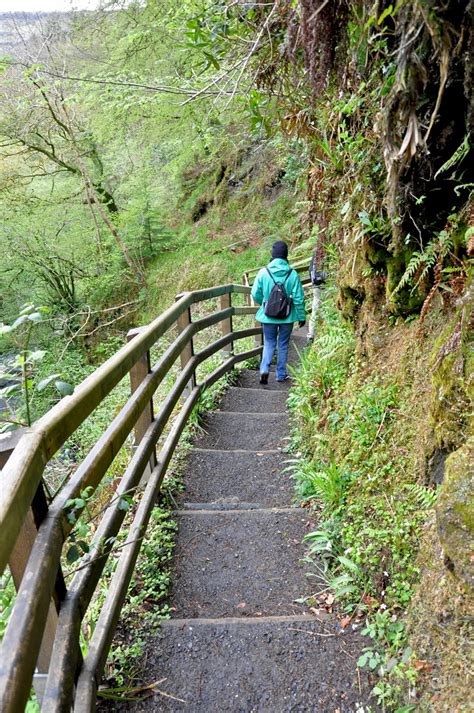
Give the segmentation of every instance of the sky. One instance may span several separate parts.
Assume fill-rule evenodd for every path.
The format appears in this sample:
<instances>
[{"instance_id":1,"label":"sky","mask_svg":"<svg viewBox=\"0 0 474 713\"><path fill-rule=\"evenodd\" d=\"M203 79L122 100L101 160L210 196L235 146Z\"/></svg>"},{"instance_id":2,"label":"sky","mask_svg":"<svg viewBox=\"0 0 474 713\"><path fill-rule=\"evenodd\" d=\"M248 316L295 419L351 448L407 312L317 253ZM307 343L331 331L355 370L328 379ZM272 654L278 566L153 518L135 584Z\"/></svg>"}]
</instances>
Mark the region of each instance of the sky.
<instances>
[{"instance_id":1,"label":"sky","mask_svg":"<svg viewBox=\"0 0 474 713\"><path fill-rule=\"evenodd\" d=\"M73 9L93 9L99 4L99 0L0 0L0 12L7 12L11 11L20 12L32 12L67 11Z\"/></svg>"}]
</instances>

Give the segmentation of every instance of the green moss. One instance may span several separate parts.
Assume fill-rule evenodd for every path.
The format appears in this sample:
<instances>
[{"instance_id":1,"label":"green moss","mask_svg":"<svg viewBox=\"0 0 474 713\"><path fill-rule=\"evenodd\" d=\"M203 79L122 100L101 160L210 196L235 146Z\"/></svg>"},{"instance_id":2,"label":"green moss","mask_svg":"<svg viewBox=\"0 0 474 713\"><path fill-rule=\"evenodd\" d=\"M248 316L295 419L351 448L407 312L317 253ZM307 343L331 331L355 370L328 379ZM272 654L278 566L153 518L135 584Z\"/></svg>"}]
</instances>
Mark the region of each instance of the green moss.
<instances>
[{"instance_id":1,"label":"green moss","mask_svg":"<svg viewBox=\"0 0 474 713\"><path fill-rule=\"evenodd\" d=\"M419 311L424 301L425 295L421 293L419 289L410 285L401 289L393 295L393 293L400 282L412 255L412 251L408 249L401 249L395 253L386 260L387 273L386 286L386 293L387 305L391 313L396 315L407 316Z\"/></svg>"},{"instance_id":2,"label":"green moss","mask_svg":"<svg viewBox=\"0 0 474 713\"><path fill-rule=\"evenodd\" d=\"M390 254L386 248L380 243L373 240L368 240L365 246L366 254L367 261L374 267L380 267L386 270L387 261L390 259Z\"/></svg>"},{"instance_id":3,"label":"green moss","mask_svg":"<svg viewBox=\"0 0 474 713\"><path fill-rule=\"evenodd\" d=\"M420 585L411 603L407 617L411 648L416 651L417 659L426 661L435 670L428 675L424 676L417 687L417 710L421 713L431 713L439 711L466 711L466 693L470 688L472 676L472 616L473 598L467 586L445 567L445 556L439 541L435 519L431 516L425 524L417 563L422 572Z\"/></svg>"},{"instance_id":4,"label":"green moss","mask_svg":"<svg viewBox=\"0 0 474 713\"><path fill-rule=\"evenodd\" d=\"M452 564L455 574L470 586L474 586L474 563L472 559L474 551L474 476L472 466L472 456L474 444L474 438L468 443L449 456L446 463L445 476L437 506L437 521L439 537L444 551Z\"/></svg>"},{"instance_id":5,"label":"green moss","mask_svg":"<svg viewBox=\"0 0 474 713\"><path fill-rule=\"evenodd\" d=\"M437 340L432 354L431 365L433 370L432 381L434 389L431 413L435 438L437 446L453 449L458 447L467 438L469 425L469 405L470 401L469 388L469 375L472 364L472 356L467 342L463 341L460 321L456 316L443 331ZM469 354L469 358L465 359L465 354Z\"/></svg>"}]
</instances>

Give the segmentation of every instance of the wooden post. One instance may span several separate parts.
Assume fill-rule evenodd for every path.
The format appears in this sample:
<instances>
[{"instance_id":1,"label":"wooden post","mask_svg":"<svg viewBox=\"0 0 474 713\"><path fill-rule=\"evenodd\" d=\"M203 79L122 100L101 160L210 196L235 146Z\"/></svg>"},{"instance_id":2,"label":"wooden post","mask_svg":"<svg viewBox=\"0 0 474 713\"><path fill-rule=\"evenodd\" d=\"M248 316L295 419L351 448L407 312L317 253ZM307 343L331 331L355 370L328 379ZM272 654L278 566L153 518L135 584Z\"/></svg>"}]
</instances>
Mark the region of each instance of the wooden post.
<instances>
[{"instance_id":1,"label":"wooden post","mask_svg":"<svg viewBox=\"0 0 474 713\"><path fill-rule=\"evenodd\" d=\"M151 370L151 365L150 352L146 351L130 370L130 375L131 393L133 394L141 384ZM144 409L137 421L134 430L134 448L140 443L147 430L154 419L153 406L153 402L151 399ZM140 485L146 485L151 473L157 462L156 457L155 449L140 481ZM127 335L127 341L129 342L141 332L143 328L136 328L129 331Z\"/></svg>"},{"instance_id":2,"label":"wooden post","mask_svg":"<svg viewBox=\"0 0 474 713\"><path fill-rule=\"evenodd\" d=\"M194 354L193 341L191 338L181 352L180 358L181 368L184 369ZM191 309L189 308L178 317L177 323L178 335L182 333L192 322ZM183 400L185 401L188 397L193 389L196 385L196 376L194 372L183 393ZM179 295L176 299L179 299Z\"/></svg>"},{"instance_id":3,"label":"wooden post","mask_svg":"<svg viewBox=\"0 0 474 713\"><path fill-rule=\"evenodd\" d=\"M221 327L222 337L232 333L233 329L232 321L232 317L228 317L221 321ZM231 293L226 293L220 296L220 309L223 310L227 309L231 307ZM223 348L222 353L224 359L228 358L233 352L234 347L234 343L231 342Z\"/></svg>"},{"instance_id":4,"label":"wooden post","mask_svg":"<svg viewBox=\"0 0 474 713\"><path fill-rule=\"evenodd\" d=\"M249 307L251 304L251 296L250 292L246 292L244 297L245 301L245 302ZM249 279L248 274L246 271L243 276L243 284L248 287L250 287Z\"/></svg>"},{"instance_id":5,"label":"wooden post","mask_svg":"<svg viewBox=\"0 0 474 713\"><path fill-rule=\"evenodd\" d=\"M35 497L35 508L29 509L9 558L9 567L16 591L18 592L30 554L37 536L39 524L46 514L47 508L46 498L41 484ZM56 603L51 601L36 667L37 672L34 676L33 683L38 701L41 705L42 698L44 691L44 680L49 668L58 620L58 613ZM0 435L0 468L4 467L8 459L24 433L27 429L22 428Z\"/></svg>"}]
</instances>

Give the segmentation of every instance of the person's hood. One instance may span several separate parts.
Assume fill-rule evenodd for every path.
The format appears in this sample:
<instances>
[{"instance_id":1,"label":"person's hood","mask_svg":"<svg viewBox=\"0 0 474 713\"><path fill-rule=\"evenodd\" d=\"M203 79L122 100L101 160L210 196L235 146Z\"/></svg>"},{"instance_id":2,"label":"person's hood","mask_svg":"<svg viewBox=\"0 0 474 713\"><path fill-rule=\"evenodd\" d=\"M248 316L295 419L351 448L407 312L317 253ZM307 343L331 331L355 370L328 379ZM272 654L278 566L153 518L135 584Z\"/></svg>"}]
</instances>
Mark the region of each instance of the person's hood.
<instances>
[{"instance_id":1,"label":"person's hood","mask_svg":"<svg viewBox=\"0 0 474 713\"><path fill-rule=\"evenodd\" d=\"M274 258L268 265L268 267L275 278L280 281L285 278L285 277L291 268L287 260L280 258Z\"/></svg>"}]
</instances>

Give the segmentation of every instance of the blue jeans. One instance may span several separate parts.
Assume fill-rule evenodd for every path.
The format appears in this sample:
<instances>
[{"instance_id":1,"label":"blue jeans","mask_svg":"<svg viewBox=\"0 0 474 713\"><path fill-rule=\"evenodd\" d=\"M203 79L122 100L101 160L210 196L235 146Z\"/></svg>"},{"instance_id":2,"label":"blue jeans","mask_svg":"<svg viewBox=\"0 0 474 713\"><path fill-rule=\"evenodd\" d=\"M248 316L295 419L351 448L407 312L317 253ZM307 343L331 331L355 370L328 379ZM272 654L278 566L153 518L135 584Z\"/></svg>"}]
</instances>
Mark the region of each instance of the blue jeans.
<instances>
[{"instance_id":1,"label":"blue jeans","mask_svg":"<svg viewBox=\"0 0 474 713\"><path fill-rule=\"evenodd\" d=\"M264 373L268 374L270 370L270 366L276 347L278 347L277 355L276 376L277 380L283 380L287 374L287 363L289 343L293 327L293 323L289 323L273 324L263 323L264 344L262 358L260 366L260 373Z\"/></svg>"}]
</instances>

